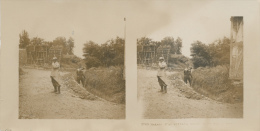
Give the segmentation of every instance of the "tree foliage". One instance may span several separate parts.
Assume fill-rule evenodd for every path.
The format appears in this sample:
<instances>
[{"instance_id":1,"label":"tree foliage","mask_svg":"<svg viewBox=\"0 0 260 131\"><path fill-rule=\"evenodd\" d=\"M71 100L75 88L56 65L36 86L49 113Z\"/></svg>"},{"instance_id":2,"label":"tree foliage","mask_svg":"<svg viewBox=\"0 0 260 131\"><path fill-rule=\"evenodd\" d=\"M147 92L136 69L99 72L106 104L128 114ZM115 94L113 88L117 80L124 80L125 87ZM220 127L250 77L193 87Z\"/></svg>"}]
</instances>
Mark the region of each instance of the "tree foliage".
<instances>
[{"instance_id":1,"label":"tree foliage","mask_svg":"<svg viewBox=\"0 0 260 131\"><path fill-rule=\"evenodd\" d=\"M36 37L35 37L31 39L31 44L36 45L42 45L44 43L44 39Z\"/></svg>"},{"instance_id":2,"label":"tree foliage","mask_svg":"<svg viewBox=\"0 0 260 131\"><path fill-rule=\"evenodd\" d=\"M73 53L74 43L74 39L71 37L70 37L67 42L67 50L68 54L72 55Z\"/></svg>"},{"instance_id":3,"label":"tree foliage","mask_svg":"<svg viewBox=\"0 0 260 131\"><path fill-rule=\"evenodd\" d=\"M173 37L166 37L161 40L161 45L164 46L168 46L168 44L171 48L170 52L172 53L170 54L175 54L176 52L176 48L177 48L175 44L174 39Z\"/></svg>"},{"instance_id":4,"label":"tree foliage","mask_svg":"<svg viewBox=\"0 0 260 131\"><path fill-rule=\"evenodd\" d=\"M170 46L171 50L170 50L171 52L169 53L174 54L182 54L181 50L182 48L182 39L179 37L178 36L176 40L175 41L173 37L169 37L169 36L164 38L160 41L154 41L150 38L144 37L140 37L142 38L137 39L137 46L146 45L155 45L157 49L160 46ZM136 49L140 50L139 48Z\"/></svg>"},{"instance_id":5,"label":"tree foliage","mask_svg":"<svg viewBox=\"0 0 260 131\"><path fill-rule=\"evenodd\" d=\"M152 41L152 39L146 37L142 37L139 39L137 39L137 45L150 45Z\"/></svg>"},{"instance_id":6,"label":"tree foliage","mask_svg":"<svg viewBox=\"0 0 260 131\"><path fill-rule=\"evenodd\" d=\"M179 36L175 41L176 49L176 53L178 54L182 54L182 50L181 52L182 46L182 40Z\"/></svg>"},{"instance_id":7,"label":"tree foliage","mask_svg":"<svg viewBox=\"0 0 260 131\"><path fill-rule=\"evenodd\" d=\"M193 64L195 68L200 67L210 66L213 67L213 66L229 64L230 60L230 41L228 38L224 37L223 39L219 39L210 44L207 45L199 41L196 41L191 44L191 53Z\"/></svg>"},{"instance_id":8,"label":"tree foliage","mask_svg":"<svg viewBox=\"0 0 260 131\"><path fill-rule=\"evenodd\" d=\"M30 44L30 42L29 35L27 31L23 30L21 34L19 34L19 39L20 37L19 44L19 48L26 48L26 46Z\"/></svg>"},{"instance_id":9,"label":"tree foliage","mask_svg":"<svg viewBox=\"0 0 260 131\"><path fill-rule=\"evenodd\" d=\"M63 49L62 53L65 54L73 55L74 44L74 40L71 36L67 41L65 37L58 37L56 38L52 41L46 41L43 39L39 37L34 37L31 39L30 40L29 35L27 31L23 30L19 36L20 37L19 44L19 48L25 48L29 45L39 46L41 45L45 45L49 47L54 46L59 46L63 47Z\"/></svg>"},{"instance_id":10,"label":"tree foliage","mask_svg":"<svg viewBox=\"0 0 260 131\"><path fill-rule=\"evenodd\" d=\"M124 43L125 43L124 39L117 37L118 38L109 40L102 44L98 44L92 41L89 41L84 44L83 51L84 54L82 55L85 57L86 63L87 68L102 66L106 66L106 67L118 65L123 65L124 63Z\"/></svg>"},{"instance_id":11,"label":"tree foliage","mask_svg":"<svg viewBox=\"0 0 260 131\"><path fill-rule=\"evenodd\" d=\"M58 37L54 40L53 41L52 45L55 46L62 46L63 47L62 52L63 54L67 54L68 53L67 48L67 42L65 37Z\"/></svg>"}]
</instances>

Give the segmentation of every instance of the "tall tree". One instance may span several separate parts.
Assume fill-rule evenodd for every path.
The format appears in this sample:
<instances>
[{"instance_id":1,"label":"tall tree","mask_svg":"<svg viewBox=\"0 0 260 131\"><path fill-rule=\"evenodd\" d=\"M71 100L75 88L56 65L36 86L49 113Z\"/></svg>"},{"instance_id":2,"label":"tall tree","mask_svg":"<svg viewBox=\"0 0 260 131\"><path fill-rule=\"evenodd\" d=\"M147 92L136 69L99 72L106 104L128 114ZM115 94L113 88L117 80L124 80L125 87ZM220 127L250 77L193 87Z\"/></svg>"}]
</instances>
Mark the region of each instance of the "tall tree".
<instances>
[{"instance_id":1,"label":"tall tree","mask_svg":"<svg viewBox=\"0 0 260 131\"><path fill-rule=\"evenodd\" d=\"M209 51L209 47L205 44L200 41L196 41L192 43L191 46L190 51L191 49L191 54L194 67L196 68L201 66L204 67L209 65L211 60L210 54Z\"/></svg>"},{"instance_id":2,"label":"tall tree","mask_svg":"<svg viewBox=\"0 0 260 131\"><path fill-rule=\"evenodd\" d=\"M182 46L182 40L179 36L175 41L176 49L176 53L178 54L182 54L182 50L181 52Z\"/></svg>"},{"instance_id":3,"label":"tall tree","mask_svg":"<svg viewBox=\"0 0 260 131\"><path fill-rule=\"evenodd\" d=\"M83 50L83 54L85 61L86 67L88 68L101 66L101 63L100 58L102 54L101 55L100 46L98 44L92 41L87 41L84 45Z\"/></svg>"},{"instance_id":4,"label":"tall tree","mask_svg":"<svg viewBox=\"0 0 260 131\"><path fill-rule=\"evenodd\" d=\"M71 37L70 37L67 42L67 46L68 54L72 55L73 54L74 44L74 39Z\"/></svg>"},{"instance_id":5,"label":"tall tree","mask_svg":"<svg viewBox=\"0 0 260 131\"><path fill-rule=\"evenodd\" d=\"M21 34L19 34L20 39L19 42L19 48L26 48L26 46L30 44L30 42L29 35L27 31L23 30Z\"/></svg>"},{"instance_id":6,"label":"tall tree","mask_svg":"<svg viewBox=\"0 0 260 131\"><path fill-rule=\"evenodd\" d=\"M89 41L84 44L83 51L84 54L83 55L85 58L87 67L90 68L90 67L105 66L110 66L123 65L124 63L124 47L125 43L124 39L118 37L115 39L111 39L100 45L92 41Z\"/></svg>"},{"instance_id":7,"label":"tall tree","mask_svg":"<svg viewBox=\"0 0 260 131\"><path fill-rule=\"evenodd\" d=\"M50 47L51 46L53 45L53 41L45 41L42 43Z\"/></svg>"},{"instance_id":8,"label":"tall tree","mask_svg":"<svg viewBox=\"0 0 260 131\"><path fill-rule=\"evenodd\" d=\"M87 56L100 57L101 53L100 52L100 48L98 44L92 41L88 41L84 44L83 51L83 56L86 57Z\"/></svg>"},{"instance_id":9,"label":"tall tree","mask_svg":"<svg viewBox=\"0 0 260 131\"><path fill-rule=\"evenodd\" d=\"M219 39L210 44L209 45L209 52L212 59L211 63L209 64L212 66L227 64L229 64L230 60L230 40L228 38L224 37L223 39Z\"/></svg>"},{"instance_id":10,"label":"tall tree","mask_svg":"<svg viewBox=\"0 0 260 131\"><path fill-rule=\"evenodd\" d=\"M53 46L62 46L63 50L62 48L62 52L63 54L67 54L68 53L67 48L67 42L65 37L58 37L54 40L53 41Z\"/></svg>"},{"instance_id":11,"label":"tall tree","mask_svg":"<svg viewBox=\"0 0 260 131\"><path fill-rule=\"evenodd\" d=\"M139 39L137 39L137 45L149 45L152 41L152 39L146 37L142 37Z\"/></svg>"},{"instance_id":12,"label":"tall tree","mask_svg":"<svg viewBox=\"0 0 260 131\"><path fill-rule=\"evenodd\" d=\"M117 37L114 41L113 43L115 44L111 44L112 48L112 50L111 50L115 55L115 57L111 60L113 61L113 65L123 65L124 63L124 52L125 44L125 40L119 37Z\"/></svg>"},{"instance_id":13,"label":"tall tree","mask_svg":"<svg viewBox=\"0 0 260 131\"><path fill-rule=\"evenodd\" d=\"M213 66L229 64L230 62L230 39L229 39L225 37L223 39L219 39L208 45L205 44L199 41L195 41L191 46L191 53L193 64L195 68L200 67L209 66Z\"/></svg>"},{"instance_id":14,"label":"tall tree","mask_svg":"<svg viewBox=\"0 0 260 131\"><path fill-rule=\"evenodd\" d=\"M36 37L34 37L33 39L32 37L31 44L36 45L42 45L44 43L44 39Z\"/></svg>"},{"instance_id":15,"label":"tall tree","mask_svg":"<svg viewBox=\"0 0 260 131\"><path fill-rule=\"evenodd\" d=\"M162 41L161 39L161 45L164 46L170 46L171 48L171 53L174 54L176 53L176 47L175 42L173 37L165 37L165 39L164 37Z\"/></svg>"}]
</instances>

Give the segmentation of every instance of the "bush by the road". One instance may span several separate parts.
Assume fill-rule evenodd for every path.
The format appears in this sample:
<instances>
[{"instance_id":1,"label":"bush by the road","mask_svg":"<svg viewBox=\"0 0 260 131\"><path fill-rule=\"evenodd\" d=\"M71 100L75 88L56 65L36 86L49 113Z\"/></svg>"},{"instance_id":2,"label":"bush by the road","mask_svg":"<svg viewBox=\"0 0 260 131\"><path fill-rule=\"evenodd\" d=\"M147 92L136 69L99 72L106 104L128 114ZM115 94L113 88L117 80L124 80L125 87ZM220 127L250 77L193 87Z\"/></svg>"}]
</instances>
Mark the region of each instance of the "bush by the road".
<instances>
[{"instance_id":1,"label":"bush by the road","mask_svg":"<svg viewBox=\"0 0 260 131\"><path fill-rule=\"evenodd\" d=\"M192 60L194 67L194 68L210 66L210 67L214 67L218 65L222 65L229 64L230 60L230 39L227 38L227 37L223 37L225 38L219 39L209 44L202 43L201 41L194 41L191 45L191 49L190 47L191 52Z\"/></svg>"},{"instance_id":2,"label":"bush by the road","mask_svg":"<svg viewBox=\"0 0 260 131\"><path fill-rule=\"evenodd\" d=\"M242 102L243 100L243 85L235 86L232 84L230 79L229 78L229 66L225 65L227 66L218 66L211 68L205 67L207 68L202 68L202 67L195 69L192 73L193 78L192 83L192 87L198 92L210 98L223 102L233 103L236 102Z\"/></svg>"},{"instance_id":3,"label":"bush by the road","mask_svg":"<svg viewBox=\"0 0 260 131\"><path fill-rule=\"evenodd\" d=\"M86 63L86 68L97 67L106 67L124 65L124 48L125 43L124 39L117 37L117 38L109 40L102 44L99 44L92 41L89 41L84 44L83 51L84 54L83 55L85 58Z\"/></svg>"},{"instance_id":4,"label":"bush by the road","mask_svg":"<svg viewBox=\"0 0 260 131\"><path fill-rule=\"evenodd\" d=\"M116 67L111 67L107 68L103 67L95 68L91 68L87 70L86 69L85 75L86 79L86 83L85 88L90 92L102 98L112 102L121 103L125 103L125 82L123 79L122 72L123 74L123 68L122 66L118 66Z\"/></svg>"}]
</instances>

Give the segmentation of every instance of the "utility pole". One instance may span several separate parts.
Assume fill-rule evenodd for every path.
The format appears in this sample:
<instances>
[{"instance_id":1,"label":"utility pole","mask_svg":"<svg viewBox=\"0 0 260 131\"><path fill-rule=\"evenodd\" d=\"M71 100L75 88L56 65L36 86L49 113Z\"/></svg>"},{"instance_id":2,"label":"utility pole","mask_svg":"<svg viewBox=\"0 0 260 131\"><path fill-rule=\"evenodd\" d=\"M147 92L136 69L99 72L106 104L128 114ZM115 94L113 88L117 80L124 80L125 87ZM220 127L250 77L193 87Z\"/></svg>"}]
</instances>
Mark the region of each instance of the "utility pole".
<instances>
[{"instance_id":1,"label":"utility pole","mask_svg":"<svg viewBox=\"0 0 260 131\"><path fill-rule=\"evenodd\" d=\"M124 30L124 63L123 76L124 81L125 79L125 68L126 62L125 64L126 58L126 52L125 54L126 50L125 47L126 49L126 18L124 18L124 25L125 23Z\"/></svg>"}]
</instances>

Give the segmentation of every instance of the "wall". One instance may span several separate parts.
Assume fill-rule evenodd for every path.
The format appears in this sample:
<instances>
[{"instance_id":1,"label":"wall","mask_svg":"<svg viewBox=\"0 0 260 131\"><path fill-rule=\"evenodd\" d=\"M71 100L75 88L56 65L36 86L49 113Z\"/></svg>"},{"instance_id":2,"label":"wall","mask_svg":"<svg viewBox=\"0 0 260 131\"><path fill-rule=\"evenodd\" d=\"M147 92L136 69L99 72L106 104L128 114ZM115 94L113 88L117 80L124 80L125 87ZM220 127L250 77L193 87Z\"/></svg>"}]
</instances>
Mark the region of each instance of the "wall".
<instances>
[{"instance_id":1,"label":"wall","mask_svg":"<svg viewBox=\"0 0 260 131\"><path fill-rule=\"evenodd\" d=\"M230 67L229 78L232 79L242 80L243 78L243 17L239 16L235 16L237 17L231 17L231 36L230 59Z\"/></svg>"}]
</instances>

